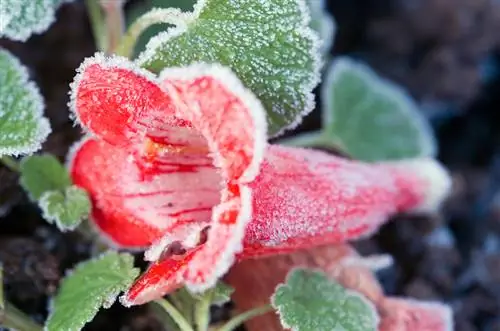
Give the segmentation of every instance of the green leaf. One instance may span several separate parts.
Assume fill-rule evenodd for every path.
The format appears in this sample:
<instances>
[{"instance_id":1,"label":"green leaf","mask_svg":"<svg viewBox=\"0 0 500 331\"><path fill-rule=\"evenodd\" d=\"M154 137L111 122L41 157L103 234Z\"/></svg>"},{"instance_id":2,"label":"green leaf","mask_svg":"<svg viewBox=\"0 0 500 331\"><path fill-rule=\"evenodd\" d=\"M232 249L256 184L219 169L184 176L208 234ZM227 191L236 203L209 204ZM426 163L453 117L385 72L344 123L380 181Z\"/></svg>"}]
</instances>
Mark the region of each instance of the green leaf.
<instances>
[{"instance_id":1,"label":"green leaf","mask_svg":"<svg viewBox=\"0 0 500 331\"><path fill-rule=\"evenodd\" d=\"M32 153L41 148L41 144L47 137L50 132L50 125L47 119L43 117L44 102L38 89L33 82L28 81L28 71L15 57L5 50L0 49L0 156L5 155L16 155Z\"/></svg>"},{"instance_id":2,"label":"green leaf","mask_svg":"<svg viewBox=\"0 0 500 331\"><path fill-rule=\"evenodd\" d=\"M314 106L314 97L312 91L319 81L319 41L316 34L309 27L309 15L306 4L301 0L269 0L265 1L245 0L200 0L195 6L194 13L173 15L169 20L178 26L158 35L149 42L145 50L137 60L140 65L154 72L160 72L163 68L181 66L197 62L220 63L231 68L243 83L248 88L260 99L268 113L269 134L274 135L282 131L287 127L293 127L299 123L302 116L311 111Z\"/></svg>"},{"instance_id":3,"label":"green leaf","mask_svg":"<svg viewBox=\"0 0 500 331\"><path fill-rule=\"evenodd\" d=\"M428 122L421 114L416 104L404 90L396 85L376 75L370 68L365 65L346 58L338 58L330 67L322 92L324 124L323 134L327 136L321 138L339 147L354 158L365 161L394 160L417 157L434 156L436 152L436 143Z\"/></svg>"},{"instance_id":4,"label":"green leaf","mask_svg":"<svg viewBox=\"0 0 500 331\"><path fill-rule=\"evenodd\" d=\"M216 285L214 289L213 297L212 298L212 304L221 306L222 305L223 305L231 300L231 295L234 293L235 289L229 285L219 280Z\"/></svg>"},{"instance_id":5,"label":"green leaf","mask_svg":"<svg viewBox=\"0 0 500 331\"><path fill-rule=\"evenodd\" d=\"M70 177L64 166L60 163L58 159L51 155L45 154L47 155L34 155L23 158L20 164L21 175L20 180L21 184L33 200L38 200L45 191L63 191L64 189L72 184Z\"/></svg>"},{"instance_id":6,"label":"green leaf","mask_svg":"<svg viewBox=\"0 0 500 331\"><path fill-rule=\"evenodd\" d=\"M69 1L63 0L0 0L0 37L4 36L11 39L19 41L25 41L33 34L43 33L55 20L55 12L59 5Z\"/></svg>"},{"instance_id":7,"label":"green leaf","mask_svg":"<svg viewBox=\"0 0 500 331\"><path fill-rule=\"evenodd\" d=\"M126 253L108 252L95 259L84 262L79 265L63 280L58 293L51 303L50 314L45 327L45 331L74 331L81 330L86 323L92 320L97 313L100 307L109 308L114 302L119 294L130 286L139 273L139 269L133 267L134 260L132 255Z\"/></svg>"},{"instance_id":8,"label":"green leaf","mask_svg":"<svg viewBox=\"0 0 500 331\"><path fill-rule=\"evenodd\" d=\"M272 305L277 309L284 327L297 331L315 331L319 330L342 331L376 331L378 323L378 316L373 305L360 295L352 291L344 289L341 285L327 279L323 273L304 269L297 269L290 272L285 283L278 286L272 298Z\"/></svg>"},{"instance_id":9,"label":"green leaf","mask_svg":"<svg viewBox=\"0 0 500 331\"><path fill-rule=\"evenodd\" d=\"M324 0L307 0L308 5L310 9L311 17L311 21L310 25L318 34L322 42L321 47L321 52L325 58L333 44L336 28L336 24L332 16L328 13L326 9Z\"/></svg>"},{"instance_id":10,"label":"green leaf","mask_svg":"<svg viewBox=\"0 0 500 331\"><path fill-rule=\"evenodd\" d=\"M127 26L129 26L137 19L141 16L154 8L177 8L183 11L192 11L196 0L150 0L138 4L130 10L127 11ZM146 45L149 40L161 32L166 31L170 25L165 23L161 24L156 24L152 25L144 31L136 42L134 52L135 55L145 50Z\"/></svg>"},{"instance_id":11,"label":"green leaf","mask_svg":"<svg viewBox=\"0 0 500 331\"><path fill-rule=\"evenodd\" d=\"M88 217L91 207L91 203L88 195L85 190L75 186L69 186L63 191L47 191L43 193L39 201L39 205L42 210L44 218L51 223L55 223L61 231L73 230L80 224L82 220Z\"/></svg>"}]
</instances>

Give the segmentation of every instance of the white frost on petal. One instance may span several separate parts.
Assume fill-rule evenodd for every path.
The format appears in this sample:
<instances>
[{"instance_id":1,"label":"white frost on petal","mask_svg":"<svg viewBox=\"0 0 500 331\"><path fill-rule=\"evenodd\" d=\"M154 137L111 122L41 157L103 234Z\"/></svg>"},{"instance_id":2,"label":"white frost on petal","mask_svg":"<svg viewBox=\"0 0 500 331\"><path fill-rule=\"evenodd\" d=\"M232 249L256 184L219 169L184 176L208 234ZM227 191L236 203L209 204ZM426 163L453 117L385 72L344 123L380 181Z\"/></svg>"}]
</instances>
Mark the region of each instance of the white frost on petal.
<instances>
[{"instance_id":1,"label":"white frost on petal","mask_svg":"<svg viewBox=\"0 0 500 331\"><path fill-rule=\"evenodd\" d=\"M208 240L203 249L192 261L188 267L188 278L197 272L201 270L205 271L205 275L209 275L204 282L194 282L188 279L185 284L191 292L196 293L204 291L214 286L219 278L225 274L233 264L235 260L235 255L243 250L243 242L246 226L251 219L252 211L252 193L251 189L244 185L240 185L240 204L239 213L235 224L230 226L217 223L212 225L208 233ZM203 254L204 252L208 253L212 251L210 246L219 246L224 245L223 252L216 256L216 261L210 261L211 265L206 266L208 261ZM212 220L218 220L221 214L230 208L231 200L228 205L220 204L213 209ZM219 231L228 236L228 241L221 244L219 241L224 239L215 237Z\"/></svg>"},{"instance_id":2,"label":"white frost on petal","mask_svg":"<svg viewBox=\"0 0 500 331\"><path fill-rule=\"evenodd\" d=\"M210 64L197 63L181 68L168 68L163 70L159 76L159 81L174 80L192 81L197 78L206 76L214 78L239 99L250 112L253 122L254 130L253 135L254 143L252 151L253 156L252 161L244 173L239 179L239 182L244 183L252 181L259 172L260 166L265 154L267 143L267 124L265 111L261 103L253 93L243 85L236 75L228 68L218 64ZM218 137L206 137L215 160L216 165L222 166L224 160L216 160L222 156L217 153L216 141ZM169 89L167 85L167 91L178 104L184 103L177 94L174 89ZM237 127L233 134L238 135ZM250 123L240 123L243 126Z\"/></svg>"},{"instance_id":3,"label":"white frost on petal","mask_svg":"<svg viewBox=\"0 0 500 331\"><path fill-rule=\"evenodd\" d=\"M415 174L424 182L425 186L424 196L420 203L412 210L415 212L433 212L437 210L441 204L446 198L451 190L452 184L451 177L446 169L436 160L429 158L425 158L421 159L416 159L393 162L386 162L389 164L393 163L402 169L406 169L406 171Z\"/></svg>"},{"instance_id":4,"label":"white frost on petal","mask_svg":"<svg viewBox=\"0 0 500 331\"><path fill-rule=\"evenodd\" d=\"M0 155L12 155L17 156L23 154L30 154L40 149L42 144L51 132L50 124L47 118L43 117L44 101L38 87L30 80L27 68L21 64L19 60L11 54L4 50L0 50L0 125L2 128L0 135Z\"/></svg>"},{"instance_id":5,"label":"white frost on petal","mask_svg":"<svg viewBox=\"0 0 500 331\"><path fill-rule=\"evenodd\" d=\"M98 52L91 57L86 58L76 70L76 74L72 83L70 83L70 92L69 90L70 99L68 105L71 112L71 117L74 119L75 123L79 125L86 130L89 129L82 124L77 113L76 104L77 92L80 84L88 67L94 65L98 65L104 68L115 68L124 69L132 72L139 76L144 78L158 85L157 77L152 73L136 65L125 57L117 56L107 56L103 53Z\"/></svg>"},{"instance_id":6,"label":"white frost on petal","mask_svg":"<svg viewBox=\"0 0 500 331\"><path fill-rule=\"evenodd\" d=\"M207 219L207 222L196 222L186 223L179 225L174 225L172 229L168 229L165 235L150 246L144 254L144 260L152 262L158 260L163 252L174 242L180 242L183 248L189 249L197 246L199 242L201 231L207 226L211 224Z\"/></svg>"}]
</instances>

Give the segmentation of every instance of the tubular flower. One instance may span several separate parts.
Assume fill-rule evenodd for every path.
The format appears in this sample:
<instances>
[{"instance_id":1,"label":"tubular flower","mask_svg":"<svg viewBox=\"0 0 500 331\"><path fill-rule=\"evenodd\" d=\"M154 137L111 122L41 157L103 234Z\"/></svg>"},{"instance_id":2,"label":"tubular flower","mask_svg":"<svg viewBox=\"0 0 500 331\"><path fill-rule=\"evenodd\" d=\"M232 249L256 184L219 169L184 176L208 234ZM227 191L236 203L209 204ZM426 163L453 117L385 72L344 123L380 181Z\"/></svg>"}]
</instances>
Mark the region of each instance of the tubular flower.
<instances>
[{"instance_id":1,"label":"tubular flower","mask_svg":"<svg viewBox=\"0 0 500 331\"><path fill-rule=\"evenodd\" d=\"M196 64L187 67L166 69L158 76L137 68L125 59L97 55L83 62L72 86L71 106L77 121L91 134L74 148L70 162L71 173L75 183L88 191L93 201L92 220L100 232L118 247L147 249L145 258L154 263L121 300L125 305L139 304L160 297L185 283L193 292L209 288L238 259L285 252L326 243L342 242L368 235L377 229L391 214L406 210L435 208L446 193L450 182L446 172L431 159L398 163L366 164L346 160L316 151L267 145L265 111L254 95L244 87L231 71L218 65Z\"/></svg>"}]
</instances>

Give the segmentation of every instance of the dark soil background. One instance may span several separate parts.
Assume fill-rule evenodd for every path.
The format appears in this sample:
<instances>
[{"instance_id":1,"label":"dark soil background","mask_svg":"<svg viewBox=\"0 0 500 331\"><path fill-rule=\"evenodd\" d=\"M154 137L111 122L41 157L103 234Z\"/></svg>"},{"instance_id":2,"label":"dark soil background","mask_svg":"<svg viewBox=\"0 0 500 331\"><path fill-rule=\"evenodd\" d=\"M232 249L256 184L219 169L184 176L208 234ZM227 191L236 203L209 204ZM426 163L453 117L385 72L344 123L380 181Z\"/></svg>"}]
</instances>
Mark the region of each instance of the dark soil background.
<instances>
[{"instance_id":1,"label":"dark soil background","mask_svg":"<svg viewBox=\"0 0 500 331\"><path fill-rule=\"evenodd\" d=\"M328 0L328 6L338 22L338 32L332 55L345 54L367 61L381 74L398 82L407 88L422 105L422 110L432 122L439 140L440 151L439 158L450 170L454 178L454 189L441 214L432 216L400 216L383 228L376 237L356 244L362 253L388 252L394 255L396 264L379 275L388 294L444 301L453 306L457 331L500 331L500 72L498 65L500 58L500 1L490 0ZM54 293L65 270L90 255L91 244L76 233L63 235L42 220L38 209L27 198L18 185L16 175L0 166L0 259L5 269L5 289L8 300L41 322L46 318L48 296ZM57 21L44 35L34 36L25 44L0 39L0 45L17 55L31 70L32 77L39 85L47 103L46 113L51 119L53 131L43 149L63 159L70 145L81 135L68 118L68 85L84 57L92 55L95 49L83 1L61 6ZM127 310L115 304L111 309L101 312L84 330L129 331L163 330L147 306ZM307 118L299 130L318 128L320 119L317 111ZM220 317L228 313L228 308L213 312Z\"/></svg>"}]
</instances>

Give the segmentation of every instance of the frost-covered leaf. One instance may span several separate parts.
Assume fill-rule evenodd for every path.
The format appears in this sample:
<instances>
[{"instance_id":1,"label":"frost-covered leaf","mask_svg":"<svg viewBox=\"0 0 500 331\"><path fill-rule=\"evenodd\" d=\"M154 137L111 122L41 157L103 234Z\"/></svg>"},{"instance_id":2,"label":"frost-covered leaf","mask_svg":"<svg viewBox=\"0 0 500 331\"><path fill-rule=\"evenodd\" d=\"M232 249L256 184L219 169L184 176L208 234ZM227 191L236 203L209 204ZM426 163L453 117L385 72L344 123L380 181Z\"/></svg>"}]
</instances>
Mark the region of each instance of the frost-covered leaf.
<instances>
[{"instance_id":1,"label":"frost-covered leaf","mask_svg":"<svg viewBox=\"0 0 500 331\"><path fill-rule=\"evenodd\" d=\"M86 191L76 186L70 186L62 191L47 191L42 194L39 203L44 218L51 223L55 223L61 231L72 230L78 226L82 220L88 217L91 207L91 203L88 195Z\"/></svg>"},{"instance_id":2,"label":"frost-covered leaf","mask_svg":"<svg viewBox=\"0 0 500 331\"><path fill-rule=\"evenodd\" d=\"M21 175L20 180L21 184L33 200L38 200L45 191L61 191L71 185L71 179L65 167L60 163L58 159L51 155L34 155L23 158L20 165Z\"/></svg>"},{"instance_id":3,"label":"frost-covered leaf","mask_svg":"<svg viewBox=\"0 0 500 331\"><path fill-rule=\"evenodd\" d=\"M222 305L230 301L231 300L231 296L234 292L234 288L225 283L221 281L218 281L215 287L213 296L212 303L216 305Z\"/></svg>"},{"instance_id":4,"label":"frost-covered leaf","mask_svg":"<svg viewBox=\"0 0 500 331\"><path fill-rule=\"evenodd\" d=\"M56 296L51 303L51 311L45 327L45 331L74 331L81 330L86 323L91 321L101 307L108 308L113 304L119 294L130 286L139 273L139 269L133 268L134 260L132 255L126 253L108 252L95 259L84 262L77 266L63 281Z\"/></svg>"},{"instance_id":5,"label":"frost-covered leaf","mask_svg":"<svg viewBox=\"0 0 500 331\"><path fill-rule=\"evenodd\" d=\"M175 21L183 21L178 26L153 38L138 59L139 64L156 73L166 67L181 66L197 62L218 62L231 68L248 88L254 92L267 110L270 135L274 135L288 127L292 127L299 123L302 116L312 110L314 103L312 91L319 81L319 41L316 34L309 27L309 16L306 3L301 0L270 0L266 1L244 0L200 0L196 5L193 13L177 17Z\"/></svg>"},{"instance_id":6,"label":"frost-covered leaf","mask_svg":"<svg viewBox=\"0 0 500 331\"><path fill-rule=\"evenodd\" d=\"M316 271L301 269L297 269L290 272L285 283L278 286L272 298L272 304L278 311L283 326L294 331L315 331L319 330L340 331L376 331L379 320L373 305L362 296L352 291L344 289L341 285L327 279L323 273Z\"/></svg>"},{"instance_id":7,"label":"frost-covered leaf","mask_svg":"<svg viewBox=\"0 0 500 331\"><path fill-rule=\"evenodd\" d=\"M138 4L130 10L127 10L127 25L129 26L139 17L154 8L177 8L183 11L192 11L193 7L196 2L195 0L150 0ZM161 24L154 24L141 34L135 45L134 54L138 54L144 50L148 41L156 35L167 30L170 25L165 23Z\"/></svg>"},{"instance_id":8,"label":"frost-covered leaf","mask_svg":"<svg viewBox=\"0 0 500 331\"><path fill-rule=\"evenodd\" d=\"M4 36L11 39L19 41L25 41L33 34L41 33L48 29L51 24L55 21L55 12L59 5L65 2L70 2L66 0L0 0L0 37Z\"/></svg>"},{"instance_id":9,"label":"frost-covered leaf","mask_svg":"<svg viewBox=\"0 0 500 331\"><path fill-rule=\"evenodd\" d=\"M311 21L310 25L318 34L322 42L321 47L321 51L324 56L327 54L332 46L334 40L334 36L336 28L336 24L332 16L328 13L326 9L326 5L324 0L307 0L308 5L310 9L311 17Z\"/></svg>"},{"instance_id":10,"label":"frost-covered leaf","mask_svg":"<svg viewBox=\"0 0 500 331\"><path fill-rule=\"evenodd\" d=\"M50 125L47 119L43 117L44 102L38 89L34 83L28 80L28 73L26 68L12 55L6 51L0 49L0 155L16 155L32 153L41 148L41 144L46 138L50 132Z\"/></svg>"},{"instance_id":11,"label":"frost-covered leaf","mask_svg":"<svg viewBox=\"0 0 500 331\"><path fill-rule=\"evenodd\" d=\"M324 119L324 135L323 140L329 140L331 144L336 145L353 157L360 160L370 161L399 159L428 156L433 156L437 150L433 134L428 122L419 111L418 106L404 90L392 83L378 76L367 66L346 58L338 58L330 67L322 92Z\"/></svg>"},{"instance_id":12,"label":"frost-covered leaf","mask_svg":"<svg viewBox=\"0 0 500 331\"><path fill-rule=\"evenodd\" d=\"M234 288L220 280L219 280L214 287L206 291L210 292L211 300L211 304L216 305L223 305L231 300L231 296L234 292ZM188 292L194 300L199 300L203 298L207 295L207 292L198 293L194 293Z\"/></svg>"}]
</instances>

